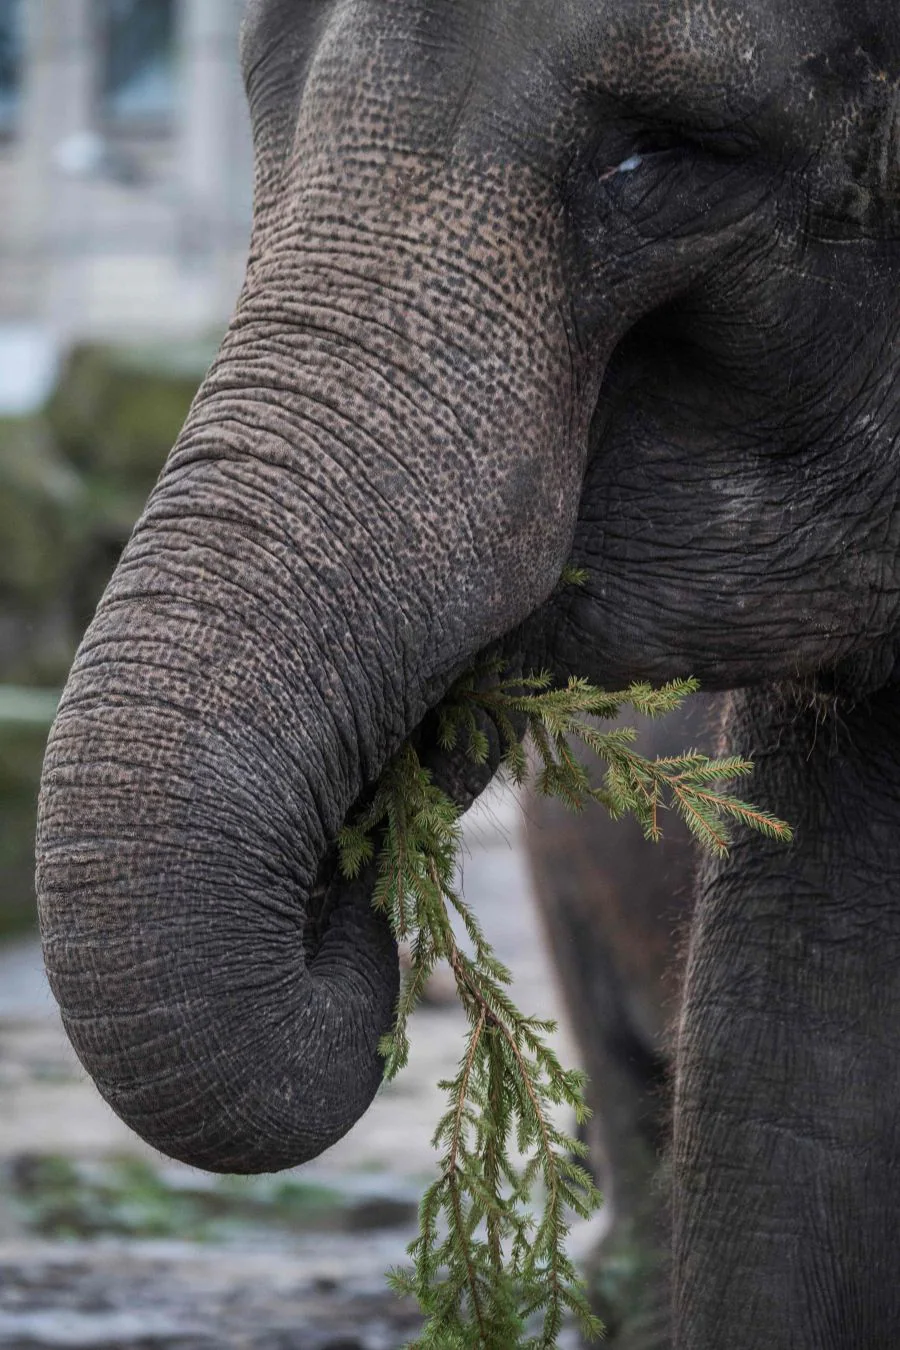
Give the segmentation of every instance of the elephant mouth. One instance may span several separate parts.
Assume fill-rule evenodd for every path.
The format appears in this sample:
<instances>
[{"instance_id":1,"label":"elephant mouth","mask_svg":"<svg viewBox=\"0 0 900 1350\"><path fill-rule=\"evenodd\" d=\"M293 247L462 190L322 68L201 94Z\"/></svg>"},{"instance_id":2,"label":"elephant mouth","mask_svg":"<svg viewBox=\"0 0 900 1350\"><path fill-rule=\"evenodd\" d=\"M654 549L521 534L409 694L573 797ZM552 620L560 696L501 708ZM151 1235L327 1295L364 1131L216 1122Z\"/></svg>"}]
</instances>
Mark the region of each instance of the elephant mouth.
<instances>
[{"instance_id":1,"label":"elephant mouth","mask_svg":"<svg viewBox=\"0 0 900 1350\"><path fill-rule=\"evenodd\" d=\"M494 718L480 708L475 711L476 726L487 739L487 755L482 761L476 760L469 751L465 736L450 750L440 744L438 714L436 708L430 711L414 731L410 740L424 768L430 773L433 783L452 800L461 812L467 811L489 786L503 763L505 751L499 728Z\"/></svg>"},{"instance_id":2,"label":"elephant mouth","mask_svg":"<svg viewBox=\"0 0 900 1350\"><path fill-rule=\"evenodd\" d=\"M470 753L465 735L451 750L441 745L440 736L439 705L435 705L424 716L407 738L434 785L452 801L461 814L467 811L488 788L502 766L506 751L495 719L482 710L475 711L476 725L487 739L488 753L484 760L476 760ZM314 958L327 930L330 917L352 884L342 875L338 845L332 841L323 856L310 895L304 926L304 949L308 961ZM376 830L373 862L368 865L358 882L369 898L374 890L383 835ZM345 825L357 820L371 801L378 786L378 779L366 784L345 815Z\"/></svg>"}]
</instances>

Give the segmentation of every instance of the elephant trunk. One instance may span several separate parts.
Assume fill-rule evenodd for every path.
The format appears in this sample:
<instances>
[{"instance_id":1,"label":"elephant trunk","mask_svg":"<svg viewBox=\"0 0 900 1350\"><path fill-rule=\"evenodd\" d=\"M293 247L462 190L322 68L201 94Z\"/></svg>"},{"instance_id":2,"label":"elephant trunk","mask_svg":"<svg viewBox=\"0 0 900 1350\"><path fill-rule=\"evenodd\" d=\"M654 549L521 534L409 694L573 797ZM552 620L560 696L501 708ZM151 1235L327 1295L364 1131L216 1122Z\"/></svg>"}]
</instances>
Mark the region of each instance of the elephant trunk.
<instances>
[{"instance_id":1,"label":"elephant trunk","mask_svg":"<svg viewBox=\"0 0 900 1350\"><path fill-rule=\"evenodd\" d=\"M341 884L328 848L352 804L425 706L422 689L401 677L406 645L427 646L422 613L408 595L403 608L383 591L376 561L359 544L352 564L338 535L298 551L291 540L325 503L324 483L298 494L279 459L296 454L270 435L253 434L255 451L242 450L243 431L210 406L190 424L120 563L78 654L47 749L38 832L38 893L47 972L77 1053L116 1113L164 1153L214 1171L270 1171L311 1158L346 1132L368 1105L381 1079L378 1037L389 1028L398 986L396 950L385 919L372 910L366 883ZM329 463L329 445L319 432L320 463ZM216 455L207 458L216 424Z\"/></svg>"},{"instance_id":2,"label":"elephant trunk","mask_svg":"<svg viewBox=\"0 0 900 1350\"><path fill-rule=\"evenodd\" d=\"M390 1027L398 986L396 951L386 921L370 906L371 877L351 886L335 878L333 840L353 806L475 652L522 621L551 591L568 551L577 492L560 512L560 475L552 454L572 429L567 335L539 362L524 338L478 316L471 267L447 299L447 270L415 271L374 284L371 239L357 252L359 277L329 272L326 242L310 223L305 255L291 251L254 265L236 318L79 651L49 742L39 810L37 890L48 976L76 1051L117 1114L163 1152L210 1170L263 1171L298 1164L337 1141L364 1112L381 1079L378 1039ZM578 449L568 471L577 482Z\"/></svg>"},{"instance_id":3,"label":"elephant trunk","mask_svg":"<svg viewBox=\"0 0 900 1350\"><path fill-rule=\"evenodd\" d=\"M245 287L223 346L82 644L48 746L38 820L38 897L48 975L76 1050L114 1110L160 1150L211 1170L258 1171L298 1164L334 1142L362 1115L382 1077L377 1040L390 1026L398 984L396 953L385 920L369 907L370 878L352 886L335 879L333 840L349 812L474 653L519 625L553 590L572 543L592 401L576 369L558 212L544 175L453 149L454 100L436 100L423 153L420 104L390 66L397 43L370 42L341 7L327 24L285 139L270 135L264 96L249 86L257 127L257 212ZM395 7L410 62L430 73L436 49L418 33L418 7Z\"/></svg>"}]
</instances>

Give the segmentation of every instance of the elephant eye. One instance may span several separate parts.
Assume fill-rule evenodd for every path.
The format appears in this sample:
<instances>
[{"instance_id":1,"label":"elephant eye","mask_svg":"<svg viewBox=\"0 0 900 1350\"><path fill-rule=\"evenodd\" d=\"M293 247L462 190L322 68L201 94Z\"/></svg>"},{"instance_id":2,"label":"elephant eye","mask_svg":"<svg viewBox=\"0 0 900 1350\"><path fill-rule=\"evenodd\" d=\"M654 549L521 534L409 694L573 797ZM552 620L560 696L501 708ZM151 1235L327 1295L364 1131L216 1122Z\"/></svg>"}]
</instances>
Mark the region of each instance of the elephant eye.
<instances>
[{"instance_id":1,"label":"elephant eye","mask_svg":"<svg viewBox=\"0 0 900 1350\"><path fill-rule=\"evenodd\" d=\"M642 156L668 152L675 150L686 150L692 147L690 140L686 135L682 135L673 129L664 129L656 128L646 132L637 138L637 149Z\"/></svg>"},{"instance_id":2,"label":"elephant eye","mask_svg":"<svg viewBox=\"0 0 900 1350\"><path fill-rule=\"evenodd\" d=\"M643 164L643 156L635 153L616 165L599 172L597 178L597 182L604 182L618 175L634 173Z\"/></svg>"}]
</instances>

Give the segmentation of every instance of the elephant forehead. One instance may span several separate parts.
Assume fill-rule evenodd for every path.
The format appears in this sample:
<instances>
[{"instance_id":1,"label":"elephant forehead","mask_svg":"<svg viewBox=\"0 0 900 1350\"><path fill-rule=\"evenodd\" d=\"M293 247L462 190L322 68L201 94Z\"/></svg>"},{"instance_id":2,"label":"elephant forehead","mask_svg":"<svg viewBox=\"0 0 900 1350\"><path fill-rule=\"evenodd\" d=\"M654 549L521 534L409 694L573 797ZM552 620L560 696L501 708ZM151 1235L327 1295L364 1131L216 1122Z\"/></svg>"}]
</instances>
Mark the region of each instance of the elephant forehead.
<instances>
[{"instance_id":1,"label":"elephant forehead","mask_svg":"<svg viewBox=\"0 0 900 1350\"><path fill-rule=\"evenodd\" d=\"M752 93L762 74L765 54L771 43L773 24L767 14L722 0L675 0L674 4L656 0L618 0L597 17L595 73L608 91L639 100L643 94L658 108L668 101L677 107L728 90L733 94L741 90Z\"/></svg>"},{"instance_id":2,"label":"elephant forehead","mask_svg":"<svg viewBox=\"0 0 900 1350\"><path fill-rule=\"evenodd\" d=\"M770 151L807 166L815 159L834 188L859 190L892 205L900 196L900 9L893 0L800 0L788 5L775 0L610 0L587 9L576 38L570 36L570 52L581 87L612 100L611 105L650 127L660 120L687 133L741 127ZM854 208L865 216L865 202Z\"/></svg>"},{"instance_id":3,"label":"elephant forehead","mask_svg":"<svg viewBox=\"0 0 900 1350\"><path fill-rule=\"evenodd\" d=\"M583 74L605 90L630 101L647 102L656 111L708 110L738 116L760 103L783 97L790 103L795 83L798 102L811 91L840 88L844 93L858 92L875 72L890 79L900 76L900 33L893 0L874 0L869 9L883 10L883 23L873 24L860 17L864 7L827 0L796 0L788 6L777 0L607 0L602 6L585 6L583 53L591 54Z\"/></svg>"}]
</instances>

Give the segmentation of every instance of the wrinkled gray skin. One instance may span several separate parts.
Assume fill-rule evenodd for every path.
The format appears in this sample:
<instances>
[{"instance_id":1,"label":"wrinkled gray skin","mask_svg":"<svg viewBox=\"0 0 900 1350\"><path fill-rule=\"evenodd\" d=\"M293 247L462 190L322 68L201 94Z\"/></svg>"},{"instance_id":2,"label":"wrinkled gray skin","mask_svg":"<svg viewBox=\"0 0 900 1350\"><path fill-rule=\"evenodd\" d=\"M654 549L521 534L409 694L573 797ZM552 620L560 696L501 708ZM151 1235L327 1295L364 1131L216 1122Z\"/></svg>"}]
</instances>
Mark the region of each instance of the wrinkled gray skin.
<instances>
[{"instance_id":1,"label":"wrinkled gray skin","mask_svg":"<svg viewBox=\"0 0 900 1350\"><path fill-rule=\"evenodd\" d=\"M257 154L255 222L247 277L230 330L80 649L50 741L39 816L38 885L48 973L76 1050L117 1112L161 1150L214 1170L287 1167L325 1149L361 1116L379 1081L378 1035L388 1025L398 980L394 945L360 885L333 884L329 841L393 750L415 729L428 756L427 712L478 651L502 641L513 665L570 668L605 683L695 673L709 688L737 687L730 735L760 762L753 794L799 827L793 851L748 837L702 887L692 933L679 1038L674 1117L674 1343L684 1350L889 1350L900 1322L900 923L897 918L899 716L893 683L898 620L899 15L891 0L254 0L242 48ZM582 591L553 594L569 554L591 574ZM451 763L439 771L464 801L483 785Z\"/></svg>"}]
</instances>

